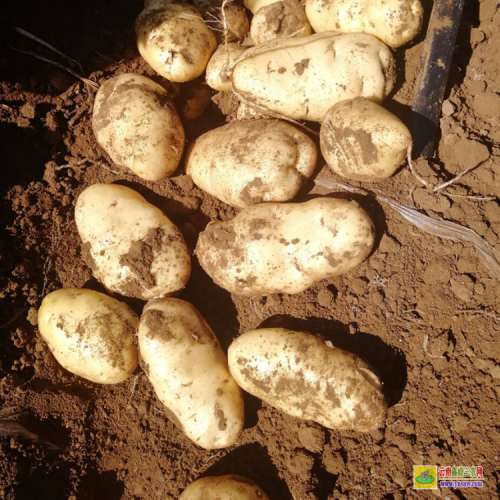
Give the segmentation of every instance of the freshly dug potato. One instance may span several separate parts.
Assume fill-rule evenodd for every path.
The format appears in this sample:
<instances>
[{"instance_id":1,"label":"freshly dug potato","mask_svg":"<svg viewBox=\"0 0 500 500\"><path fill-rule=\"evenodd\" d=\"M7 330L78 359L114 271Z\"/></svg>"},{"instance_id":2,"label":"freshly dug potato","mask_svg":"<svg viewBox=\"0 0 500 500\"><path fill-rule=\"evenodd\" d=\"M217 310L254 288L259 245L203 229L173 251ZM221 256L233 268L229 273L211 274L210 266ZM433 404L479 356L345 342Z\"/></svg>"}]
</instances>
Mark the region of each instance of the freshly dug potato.
<instances>
[{"instance_id":1,"label":"freshly dug potato","mask_svg":"<svg viewBox=\"0 0 500 500\"><path fill-rule=\"evenodd\" d=\"M147 300L172 294L184 288L190 276L191 264L188 249L180 231L160 210L149 203L137 192L124 186L112 184L94 184L83 191L77 201L75 211L76 224L83 244L82 249L83 258L92 270L95 277L110 290L126 296Z\"/></svg>"},{"instance_id":2,"label":"freshly dug potato","mask_svg":"<svg viewBox=\"0 0 500 500\"><path fill-rule=\"evenodd\" d=\"M372 35L357 33L341 34L337 32L326 32L305 37L274 40L247 50L233 68L232 79L233 89L245 100L251 104L256 104L291 118L318 121L322 121L329 108L340 101L356 97L363 97L380 103L392 90L395 80L394 59L389 49Z\"/></svg>"},{"instance_id":3,"label":"freshly dug potato","mask_svg":"<svg viewBox=\"0 0 500 500\"><path fill-rule=\"evenodd\" d=\"M182 106L180 107L181 115L184 120L194 120L198 118L207 110L211 103L212 92L209 86L204 82L197 81L195 82L190 82L182 85L181 92L181 98Z\"/></svg>"},{"instance_id":4,"label":"freshly dug potato","mask_svg":"<svg viewBox=\"0 0 500 500\"><path fill-rule=\"evenodd\" d=\"M303 132L288 123L273 119L237 121L210 131L198 138L190 152L187 162L186 173L191 176L195 184L213 196L230 205L241 208L265 201L290 201L314 172L317 161L317 149L315 143Z\"/></svg>"},{"instance_id":5,"label":"freshly dug potato","mask_svg":"<svg viewBox=\"0 0 500 500\"><path fill-rule=\"evenodd\" d=\"M177 0L150 0L138 17L135 24L138 50L147 63L160 75L174 82L185 82L195 79L204 72L210 58L217 46L216 38L213 33L206 25L197 9L187 3Z\"/></svg>"},{"instance_id":6,"label":"freshly dug potato","mask_svg":"<svg viewBox=\"0 0 500 500\"><path fill-rule=\"evenodd\" d=\"M304 332L298 332L280 328L263 328L244 333L231 344L228 353L229 366L232 374L236 381L244 390L292 416L314 421L331 429L369 431L382 427L385 423L387 407L380 380L358 356L327 344L321 337Z\"/></svg>"},{"instance_id":7,"label":"freshly dug potato","mask_svg":"<svg viewBox=\"0 0 500 500\"><path fill-rule=\"evenodd\" d=\"M330 168L336 173L348 179L362 181L378 181L386 179L392 175L401 164L412 141L411 135L407 127L394 115L376 103L360 98L339 102L329 110L321 127L320 137L321 151Z\"/></svg>"},{"instance_id":8,"label":"freshly dug potato","mask_svg":"<svg viewBox=\"0 0 500 500\"><path fill-rule=\"evenodd\" d=\"M364 210L354 201L322 197L302 203L289 204L271 203L251 206L243 210L233 219L221 222L211 222L199 237L196 253L203 268L219 286L237 295L252 296L279 293L295 294L304 291L316 282L347 272L362 262L369 254L374 242L374 228L371 220Z\"/></svg>"},{"instance_id":9,"label":"freshly dug potato","mask_svg":"<svg viewBox=\"0 0 500 500\"><path fill-rule=\"evenodd\" d=\"M227 44L221 44L211 58L208 64L206 72L206 83L212 88L219 91L231 91L231 80L229 67L246 49L238 44L236 43L229 43Z\"/></svg>"},{"instance_id":10,"label":"freshly dug potato","mask_svg":"<svg viewBox=\"0 0 500 500\"><path fill-rule=\"evenodd\" d=\"M392 48L401 46L413 39L420 31L423 19L423 10L420 0L358 0L354 2L350 0L306 0L306 14L312 26L316 32L321 32L333 30L338 30L345 33L350 32L362 32L371 34L377 37Z\"/></svg>"},{"instance_id":11,"label":"freshly dug potato","mask_svg":"<svg viewBox=\"0 0 500 500\"><path fill-rule=\"evenodd\" d=\"M283 0L264 6L257 11L252 20L250 31L253 42L257 45L279 38L292 36L301 37L311 35L312 30L303 8L297 0Z\"/></svg>"},{"instance_id":12,"label":"freshly dug potato","mask_svg":"<svg viewBox=\"0 0 500 500\"><path fill-rule=\"evenodd\" d=\"M269 500L269 497L251 480L241 476L235 475L226 475L222 476L211 476L202 478L190 484L184 491L179 498L179 500Z\"/></svg>"},{"instance_id":13,"label":"freshly dug potato","mask_svg":"<svg viewBox=\"0 0 500 500\"><path fill-rule=\"evenodd\" d=\"M269 5L278 1L280 0L244 0L244 6L248 9L254 14L255 14L262 8L267 5Z\"/></svg>"},{"instance_id":14,"label":"freshly dug potato","mask_svg":"<svg viewBox=\"0 0 500 500\"><path fill-rule=\"evenodd\" d=\"M173 414L188 437L204 449L224 448L235 443L241 433L244 422L244 411L241 391L229 372L226 357L214 333L193 305L181 300L172 298L150 300L144 308L139 327L139 346L141 357L141 363L160 400Z\"/></svg>"},{"instance_id":15,"label":"freshly dug potato","mask_svg":"<svg viewBox=\"0 0 500 500\"><path fill-rule=\"evenodd\" d=\"M185 141L184 129L170 96L165 89L148 78L133 74L123 74L106 81L100 88L95 99L93 115L93 128L97 141L116 164L128 168L142 179L156 181L169 176L175 172L183 152Z\"/></svg>"},{"instance_id":16,"label":"freshly dug potato","mask_svg":"<svg viewBox=\"0 0 500 500\"><path fill-rule=\"evenodd\" d=\"M120 383L128 378L136 369L138 362L137 349L133 341L139 322L137 315L124 303L101 293L87 289L65 288L50 293L43 300L38 313L39 330L57 361L67 370L74 374L97 383L106 384Z\"/></svg>"}]
</instances>

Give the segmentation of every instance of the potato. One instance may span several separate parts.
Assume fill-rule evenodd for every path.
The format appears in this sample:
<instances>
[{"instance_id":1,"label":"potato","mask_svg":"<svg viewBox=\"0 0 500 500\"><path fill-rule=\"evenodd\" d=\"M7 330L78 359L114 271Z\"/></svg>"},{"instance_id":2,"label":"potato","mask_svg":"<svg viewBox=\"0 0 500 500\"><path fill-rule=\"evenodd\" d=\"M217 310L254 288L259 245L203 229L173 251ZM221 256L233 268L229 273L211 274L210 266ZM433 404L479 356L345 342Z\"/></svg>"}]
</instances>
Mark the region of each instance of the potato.
<instances>
[{"instance_id":1,"label":"potato","mask_svg":"<svg viewBox=\"0 0 500 500\"><path fill-rule=\"evenodd\" d=\"M245 100L291 118L322 121L329 108L340 101L361 96L380 103L393 88L395 78L393 57L389 49L381 42L371 35L360 33L341 34L334 32L326 32L305 37L274 40L247 50L242 58L235 64L232 75L233 89Z\"/></svg>"},{"instance_id":2,"label":"potato","mask_svg":"<svg viewBox=\"0 0 500 500\"><path fill-rule=\"evenodd\" d=\"M204 449L224 448L236 442L242 430L244 422L244 411L241 391L229 372L226 357L213 332L194 306L182 300L171 298L149 300L144 309L139 328L139 346L141 357L141 364L153 386L159 399L173 414L188 437Z\"/></svg>"},{"instance_id":3,"label":"potato","mask_svg":"<svg viewBox=\"0 0 500 500\"><path fill-rule=\"evenodd\" d=\"M128 168L142 179L156 181L171 175L175 172L183 152L185 141L184 129L171 99L166 90L148 78L133 74L123 74L106 81L100 88L95 99L93 115L93 130L98 142L117 165Z\"/></svg>"},{"instance_id":4,"label":"potato","mask_svg":"<svg viewBox=\"0 0 500 500\"><path fill-rule=\"evenodd\" d=\"M420 0L358 0L354 2L350 0L306 0L306 14L312 26L316 32L321 32L333 30L338 30L345 33L350 32L362 32L371 34L377 37L392 48L401 46L413 39L420 31L423 19L423 10Z\"/></svg>"},{"instance_id":5,"label":"potato","mask_svg":"<svg viewBox=\"0 0 500 500\"><path fill-rule=\"evenodd\" d=\"M67 370L74 374L94 382L104 384L115 384L126 380L136 369L138 362L137 348L134 344L134 337L139 324L139 318L126 304L101 293L89 289L65 288L50 293L43 300L38 313L38 324L40 332L57 361Z\"/></svg>"},{"instance_id":6,"label":"potato","mask_svg":"<svg viewBox=\"0 0 500 500\"><path fill-rule=\"evenodd\" d=\"M191 265L188 249L180 231L159 209L150 204L137 192L124 186L111 184L95 184L84 190L80 195L76 203L75 216L78 231L82 241L82 252L84 259L92 270L96 278L110 290L128 297L134 297L146 300L171 294L183 289L190 277Z\"/></svg>"},{"instance_id":7,"label":"potato","mask_svg":"<svg viewBox=\"0 0 500 500\"><path fill-rule=\"evenodd\" d=\"M265 201L290 201L314 172L317 160L317 149L315 143L303 132L288 123L273 119L237 121L210 131L198 138L190 152L187 162L186 173L191 176L195 184L213 196L230 205L241 208Z\"/></svg>"},{"instance_id":8,"label":"potato","mask_svg":"<svg viewBox=\"0 0 500 500\"><path fill-rule=\"evenodd\" d=\"M252 20L250 31L253 42L257 45L274 39L293 36L300 37L311 35L312 30L303 8L297 0L280 1L264 6L257 11Z\"/></svg>"},{"instance_id":9,"label":"potato","mask_svg":"<svg viewBox=\"0 0 500 500\"><path fill-rule=\"evenodd\" d=\"M174 82L185 82L195 79L204 72L210 57L217 47L216 39L213 33L207 26L196 8L184 2L173 0L153 0L146 3L144 10L139 15L135 24L138 50L147 63L160 75Z\"/></svg>"},{"instance_id":10,"label":"potato","mask_svg":"<svg viewBox=\"0 0 500 500\"><path fill-rule=\"evenodd\" d=\"M244 6L248 9L254 14L255 14L263 7L279 1L280 0L244 0Z\"/></svg>"},{"instance_id":11,"label":"potato","mask_svg":"<svg viewBox=\"0 0 500 500\"><path fill-rule=\"evenodd\" d=\"M181 99L182 103L181 110L181 116L186 120L195 120L201 116L207 110L211 103L212 92L209 86L204 82L195 82L185 83L181 89Z\"/></svg>"},{"instance_id":12,"label":"potato","mask_svg":"<svg viewBox=\"0 0 500 500\"><path fill-rule=\"evenodd\" d=\"M371 370L358 356L334 347L323 339L310 333L293 331L282 328L265 328L245 332L231 344L228 353L229 366L234 379L244 390L292 416L314 421L331 429L369 431L382 427L385 423L387 407L379 378Z\"/></svg>"},{"instance_id":13,"label":"potato","mask_svg":"<svg viewBox=\"0 0 500 500\"><path fill-rule=\"evenodd\" d=\"M304 291L316 282L347 272L362 262L369 254L374 242L374 229L371 219L356 202L333 198L319 197L304 203L286 204L274 203L254 205L243 210L232 220L221 222L211 222L199 237L196 253L203 268L219 286L237 295L252 296L279 293L295 294Z\"/></svg>"},{"instance_id":14,"label":"potato","mask_svg":"<svg viewBox=\"0 0 500 500\"><path fill-rule=\"evenodd\" d=\"M241 476L235 475L226 475L222 476L211 476L202 478L190 484L184 491L179 498L179 500L269 500L269 497L251 480Z\"/></svg>"},{"instance_id":15,"label":"potato","mask_svg":"<svg viewBox=\"0 0 500 500\"><path fill-rule=\"evenodd\" d=\"M231 80L229 67L246 49L238 44L236 43L229 43L227 44L221 44L211 58L208 64L206 72L206 83L212 88L219 91L231 91Z\"/></svg>"},{"instance_id":16,"label":"potato","mask_svg":"<svg viewBox=\"0 0 500 500\"><path fill-rule=\"evenodd\" d=\"M348 179L362 181L378 181L386 179L392 175L401 164L412 141L411 134L405 125L395 116L376 103L361 98L357 98L338 103L329 110L321 127L320 138L321 150L328 165L334 172Z\"/></svg>"}]
</instances>

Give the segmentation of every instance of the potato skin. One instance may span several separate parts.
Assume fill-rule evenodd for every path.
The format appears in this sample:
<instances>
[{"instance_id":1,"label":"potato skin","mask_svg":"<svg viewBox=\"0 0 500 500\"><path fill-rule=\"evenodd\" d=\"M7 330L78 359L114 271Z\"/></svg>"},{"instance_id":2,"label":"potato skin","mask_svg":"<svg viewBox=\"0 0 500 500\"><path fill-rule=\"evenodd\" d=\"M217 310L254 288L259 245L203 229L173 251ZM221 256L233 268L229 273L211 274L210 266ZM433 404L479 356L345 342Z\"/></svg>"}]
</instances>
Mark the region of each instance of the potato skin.
<instances>
[{"instance_id":1,"label":"potato skin","mask_svg":"<svg viewBox=\"0 0 500 500\"><path fill-rule=\"evenodd\" d=\"M178 500L269 500L269 497L251 480L241 476L235 475L225 475L223 476L210 476L199 479L189 485L180 496Z\"/></svg>"},{"instance_id":2,"label":"potato skin","mask_svg":"<svg viewBox=\"0 0 500 500\"><path fill-rule=\"evenodd\" d=\"M254 14L255 14L263 7L279 1L280 0L244 0L244 6L248 9Z\"/></svg>"},{"instance_id":3,"label":"potato skin","mask_svg":"<svg viewBox=\"0 0 500 500\"><path fill-rule=\"evenodd\" d=\"M382 385L379 379L359 357L351 353L327 345L321 337L304 332L298 332L280 328L266 328L249 331L243 334L232 343L227 354L231 373L237 382L244 390L292 416L314 421L331 429L369 431L382 427L385 423L387 406L381 389Z\"/></svg>"},{"instance_id":4,"label":"potato skin","mask_svg":"<svg viewBox=\"0 0 500 500\"><path fill-rule=\"evenodd\" d=\"M110 290L128 297L134 297L146 300L171 294L183 289L190 277L191 265L188 248L178 228L157 208L149 203L137 192L127 187L111 184L94 184L83 191L78 198L75 209L75 218L79 234L83 243L82 252L84 259L92 270L95 277Z\"/></svg>"},{"instance_id":5,"label":"potato skin","mask_svg":"<svg viewBox=\"0 0 500 500\"><path fill-rule=\"evenodd\" d=\"M153 386L160 401L174 414L187 436L197 444L206 449L222 448L234 444L238 439L244 425L244 414L242 392L229 373L226 357L214 333L195 307L184 301L172 298L149 300L144 309L139 328L139 346L141 357L141 364Z\"/></svg>"},{"instance_id":6,"label":"potato skin","mask_svg":"<svg viewBox=\"0 0 500 500\"><path fill-rule=\"evenodd\" d=\"M345 33L350 32L362 32L371 34L377 37L392 48L396 48L412 40L419 32L422 26L423 18L423 9L420 0L358 0L354 2L350 0L306 0L306 14L312 26L317 33L332 30L338 30Z\"/></svg>"},{"instance_id":7,"label":"potato skin","mask_svg":"<svg viewBox=\"0 0 500 500\"><path fill-rule=\"evenodd\" d=\"M300 203L274 203L254 205L243 210L232 220L221 222L211 222L199 237L196 254L202 267L220 287L238 295L252 296L276 293L300 293L319 281L347 272L362 262L369 254L374 242L374 229L372 221L363 209L353 201L323 197Z\"/></svg>"},{"instance_id":8,"label":"potato skin","mask_svg":"<svg viewBox=\"0 0 500 500\"><path fill-rule=\"evenodd\" d=\"M341 34L337 32L325 32L304 37L273 40L247 50L244 55L234 67L232 75L232 87L244 100L291 118L318 121L322 121L329 108L340 101L357 97L364 97L377 102L382 102L392 89L395 81L394 59L389 49L374 36L362 33Z\"/></svg>"},{"instance_id":9,"label":"potato skin","mask_svg":"<svg viewBox=\"0 0 500 500\"><path fill-rule=\"evenodd\" d=\"M329 110L321 127L320 138L321 151L329 167L336 173L348 179L353 180L374 182L387 179L395 172L402 162L412 141L411 135L407 127L394 115L376 103L360 98L339 102Z\"/></svg>"},{"instance_id":10,"label":"potato skin","mask_svg":"<svg viewBox=\"0 0 500 500\"><path fill-rule=\"evenodd\" d=\"M98 292L86 289L67 288L52 292L44 298L38 313L39 330L57 361L67 370L76 375L100 384L115 384L126 380L134 371L138 364L137 349L133 341L139 322L137 315L124 303Z\"/></svg>"},{"instance_id":11,"label":"potato skin","mask_svg":"<svg viewBox=\"0 0 500 500\"><path fill-rule=\"evenodd\" d=\"M292 199L307 180L314 172L317 161L317 150L313 140L304 133L286 122L272 119L236 121L208 132L197 139L189 155L186 172L190 175L196 185L227 204L241 208L265 201L288 201Z\"/></svg>"},{"instance_id":12,"label":"potato skin","mask_svg":"<svg viewBox=\"0 0 500 500\"><path fill-rule=\"evenodd\" d=\"M206 81L209 86L215 90L229 92L231 89L231 80L228 68L245 50L245 48L236 43L229 43L227 44L221 44L217 49L209 61L206 72Z\"/></svg>"}]
</instances>

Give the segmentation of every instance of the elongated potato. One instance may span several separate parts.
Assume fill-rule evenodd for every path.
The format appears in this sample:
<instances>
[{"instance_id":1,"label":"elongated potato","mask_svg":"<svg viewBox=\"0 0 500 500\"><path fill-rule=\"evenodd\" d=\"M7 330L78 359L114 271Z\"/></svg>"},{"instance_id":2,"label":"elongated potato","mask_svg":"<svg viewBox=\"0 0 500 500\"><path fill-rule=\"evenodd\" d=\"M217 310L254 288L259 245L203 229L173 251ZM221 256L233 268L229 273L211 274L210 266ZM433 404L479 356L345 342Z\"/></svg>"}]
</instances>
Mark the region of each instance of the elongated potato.
<instances>
[{"instance_id":1,"label":"elongated potato","mask_svg":"<svg viewBox=\"0 0 500 500\"><path fill-rule=\"evenodd\" d=\"M227 475L223 476L211 476L202 478L190 484L183 492L178 500L269 500L269 497L251 480L241 476L233 475Z\"/></svg>"},{"instance_id":2,"label":"elongated potato","mask_svg":"<svg viewBox=\"0 0 500 500\"><path fill-rule=\"evenodd\" d=\"M39 330L54 356L63 367L74 374L97 383L106 384L120 383L128 378L136 369L138 362L137 349L133 341L139 322L137 315L124 303L96 291L85 289L66 288L52 292L43 299L38 315Z\"/></svg>"},{"instance_id":3,"label":"elongated potato","mask_svg":"<svg viewBox=\"0 0 500 500\"><path fill-rule=\"evenodd\" d=\"M137 192L127 187L111 184L95 184L84 190L77 200L75 211L76 224L83 244L82 249L83 258L92 270L95 277L110 290L126 296L147 300L172 294L184 288L190 276L191 264L188 249L180 231L159 209L150 204Z\"/></svg>"},{"instance_id":4,"label":"elongated potato","mask_svg":"<svg viewBox=\"0 0 500 500\"><path fill-rule=\"evenodd\" d=\"M374 242L374 229L371 219L356 202L323 197L302 203L288 204L272 203L255 205L242 210L234 219L222 222L211 222L199 237L196 253L203 268L219 286L237 295L251 296L278 293L294 294L304 291L316 282L347 272L362 262L369 254Z\"/></svg>"},{"instance_id":5,"label":"elongated potato","mask_svg":"<svg viewBox=\"0 0 500 500\"><path fill-rule=\"evenodd\" d=\"M326 344L322 338L305 332L298 332L280 328L265 328L246 332L235 340L231 345L228 352L229 367L237 383L246 391L290 415L307 420L312 420L332 429L367 431L373 430L383 426L386 418L386 404L380 380L358 356Z\"/></svg>"},{"instance_id":6,"label":"elongated potato","mask_svg":"<svg viewBox=\"0 0 500 500\"><path fill-rule=\"evenodd\" d=\"M401 164L412 141L411 135L408 129L397 117L376 103L360 98L339 102L329 110L321 127L320 138L321 149L328 166L336 173L351 180L368 181L378 181L386 179L392 175Z\"/></svg>"},{"instance_id":7,"label":"elongated potato","mask_svg":"<svg viewBox=\"0 0 500 500\"><path fill-rule=\"evenodd\" d=\"M189 155L186 172L197 186L219 199L230 205L241 208L264 201L287 201L292 199L303 185L314 172L317 160L317 150L313 140L304 133L286 122L270 119L236 121L208 132L197 139Z\"/></svg>"},{"instance_id":8,"label":"elongated potato","mask_svg":"<svg viewBox=\"0 0 500 500\"><path fill-rule=\"evenodd\" d=\"M255 14L263 7L279 1L280 0L244 0L244 6L248 9L254 14Z\"/></svg>"},{"instance_id":9,"label":"elongated potato","mask_svg":"<svg viewBox=\"0 0 500 500\"><path fill-rule=\"evenodd\" d=\"M100 88L95 99L93 115L93 128L97 141L116 164L128 168L137 175L145 180L156 181L171 175L175 172L183 152L185 141L184 129L171 99L166 90L148 78L133 74L123 74L106 81Z\"/></svg>"},{"instance_id":10,"label":"elongated potato","mask_svg":"<svg viewBox=\"0 0 500 500\"><path fill-rule=\"evenodd\" d=\"M326 32L305 37L274 40L247 50L242 58L234 66L232 76L233 89L247 101L294 119L322 121L329 108L340 101L356 97L363 97L380 103L391 91L395 82L394 59L389 49L372 35L360 33L341 34L337 32Z\"/></svg>"},{"instance_id":11,"label":"elongated potato","mask_svg":"<svg viewBox=\"0 0 500 500\"><path fill-rule=\"evenodd\" d=\"M227 44L221 44L211 58L208 64L206 72L206 83L212 88L219 91L231 91L231 80L229 67L245 50L245 48L236 43L229 43Z\"/></svg>"},{"instance_id":12,"label":"elongated potato","mask_svg":"<svg viewBox=\"0 0 500 500\"><path fill-rule=\"evenodd\" d=\"M420 0L358 0L354 1L350 0L306 0L306 14L312 26L316 32L321 32L333 30L338 30L345 33L350 32L362 32L374 35L393 48L399 47L413 39L420 31L423 19L423 10Z\"/></svg>"},{"instance_id":13,"label":"elongated potato","mask_svg":"<svg viewBox=\"0 0 500 500\"><path fill-rule=\"evenodd\" d=\"M211 55L215 51L217 44L214 34L206 25L197 9L187 3L177 0L153 0L146 3L144 10L139 15L135 24L138 49L141 55L158 74L174 82L185 82L195 79L204 72Z\"/></svg>"},{"instance_id":14,"label":"elongated potato","mask_svg":"<svg viewBox=\"0 0 500 500\"><path fill-rule=\"evenodd\" d=\"M242 431L244 420L243 401L241 391L229 373L226 357L220 346L216 336L193 305L178 299L168 298L149 301L144 309L139 328L139 345L142 365L160 400L175 416L188 437L201 447L208 449L222 448L234 444Z\"/></svg>"}]
</instances>

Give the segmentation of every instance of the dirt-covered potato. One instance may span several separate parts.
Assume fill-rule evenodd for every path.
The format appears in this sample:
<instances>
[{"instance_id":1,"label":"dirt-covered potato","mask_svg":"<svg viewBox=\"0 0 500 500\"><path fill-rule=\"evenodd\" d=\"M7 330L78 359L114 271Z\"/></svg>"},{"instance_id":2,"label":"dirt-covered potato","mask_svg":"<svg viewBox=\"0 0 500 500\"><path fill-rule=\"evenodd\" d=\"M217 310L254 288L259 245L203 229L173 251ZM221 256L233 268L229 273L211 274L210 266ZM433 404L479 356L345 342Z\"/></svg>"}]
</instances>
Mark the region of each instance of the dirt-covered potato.
<instances>
[{"instance_id":1,"label":"dirt-covered potato","mask_svg":"<svg viewBox=\"0 0 500 500\"><path fill-rule=\"evenodd\" d=\"M117 165L128 168L137 175L145 180L156 181L164 178L174 173L182 156L185 142L184 128L170 97L164 88L146 77L134 74L123 74L106 81L100 88L95 99L93 115L93 128L97 141Z\"/></svg>"},{"instance_id":2,"label":"dirt-covered potato","mask_svg":"<svg viewBox=\"0 0 500 500\"><path fill-rule=\"evenodd\" d=\"M274 201L288 201L295 197L298 191L313 173L317 162L317 149L314 141L303 132L288 123L273 119L236 121L208 132L197 139L188 157L186 172L193 180L196 185L213 196L232 206L242 208L256 203Z\"/></svg>"},{"instance_id":3,"label":"dirt-covered potato","mask_svg":"<svg viewBox=\"0 0 500 500\"><path fill-rule=\"evenodd\" d=\"M369 254L374 242L374 229L372 221L363 209L354 201L322 197L302 203L289 204L279 203L259 204L245 208L233 219L221 222L211 222L199 237L196 253L203 268L219 286L235 294L247 296L265 295L275 293L300 293L315 283L349 271L362 262Z\"/></svg>"},{"instance_id":4,"label":"dirt-covered potato","mask_svg":"<svg viewBox=\"0 0 500 500\"><path fill-rule=\"evenodd\" d=\"M304 9L297 0L283 0L264 6L257 11L252 20L250 31L252 40L256 45L279 38L292 36L299 37L307 36L312 33L311 26L306 16Z\"/></svg>"},{"instance_id":5,"label":"dirt-covered potato","mask_svg":"<svg viewBox=\"0 0 500 500\"><path fill-rule=\"evenodd\" d=\"M269 500L269 497L251 480L241 476L235 475L226 475L222 476L212 476L201 478L190 484L183 492L178 500Z\"/></svg>"},{"instance_id":6,"label":"dirt-covered potato","mask_svg":"<svg viewBox=\"0 0 500 500\"><path fill-rule=\"evenodd\" d=\"M372 34L391 47L396 48L412 40L420 31L423 19L423 10L420 0L358 0L354 1L350 0L306 0L306 14L313 28L317 32L336 30L343 32L362 32Z\"/></svg>"},{"instance_id":7,"label":"dirt-covered potato","mask_svg":"<svg viewBox=\"0 0 500 500\"><path fill-rule=\"evenodd\" d=\"M106 384L120 383L128 378L136 369L138 362L137 349L133 341L139 322L137 315L124 303L101 293L87 289L65 288L50 293L43 300L38 313L38 324L40 332L57 361L67 370L74 374L97 383Z\"/></svg>"},{"instance_id":8,"label":"dirt-covered potato","mask_svg":"<svg viewBox=\"0 0 500 500\"><path fill-rule=\"evenodd\" d=\"M383 426L385 422L387 405L382 390L382 384L370 367L357 356L326 343L321 337L304 332L298 332L280 328L264 328L247 332L236 339L231 345L228 352L229 367L235 380L244 390L292 416L314 421L331 429L370 431Z\"/></svg>"},{"instance_id":9,"label":"dirt-covered potato","mask_svg":"<svg viewBox=\"0 0 500 500\"><path fill-rule=\"evenodd\" d=\"M280 0L244 0L243 2L245 7L250 10L253 14L255 14L263 7L279 1Z\"/></svg>"},{"instance_id":10,"label":"dirt-covered potato","mask_svg":"<svg viewBox=\"0 0 500 500\"><path fill-rule=\"evenodd\" d=\"M138 50L147 63L160 75L174 82L185 82L195 79L204 72L210 58L217 46L216 39L212 31L208 28L197 9L187 3L177 0L151 0L146 2L144 9L139 15L135 24Z\"/></svg>"},{"instance_id":11,"label":"dirt-covered potato","mask_svg":"<svg viewBox=\"0 0 500 500\"><path fill-rule=\"evenodd\" d=\"M141 364L153 386L158 397L174 416L187 436L198 445L206 449L222 448L234 444L242 431L244 420L244 411L241 391L229 372L226 357L214 333L195 307L182 300L171 298L150 300L144 308L139 327L139 346L141 358Z\"/></svg>"},{"instance_id":12,"label":"dirt-covered potato","mask_svg":"<svg viewBox=\"0 0 500 500\"><path fill-rule=\"evenodd\" d=\"M227 44L221 44L211 58L206 69L206 83L212 88L219 91L231 91L231 79L229 67L246 49L237 43L229 43Z\"/></svg>"},{"instance_id":13,"label":"dirt-covered potato","mask_svg":"<svg viewBox=\"0 0 500 500\"><path fill-rule=\"evenodd\" d=\"M305 37L273 40L247 50L234 66L232 74L233 89L246 101L291 118L318 121L322 121L329 108L340 101L357 97L363 97L380 103L392 90L395 80L394 59L389 48L372 35L357 33L341 34L337 32L326 32Z\"/></svg>"},{"instance_id":14,"label":"dirt-covered potato","mask_svg":"<svg viewBox=\"0 0 500 500\"><path fill-rule=\"evenodd\" d=\"M209 86L203 81L198 81L194 82L189 82L182 85L180 98L182 103L180 107L180 111L181 115L184 120L195 120L198 118L207 110L211 103L212 92Z\"/></svg>"},{"instance_id":15,"label":"dirt-covered potato","mask_svg":"<svg viewBox=\"0 0 500 500\"><path fill-rule=\"evenodd\" d=\"M180 230L157 208L149 203L137 192L124 186L112 184L93 184L81 193L76 203L75 216L78 231L82 241L82 255L97 279L110 290L128 297L134 297L146 300L169 295L183 289L190 277L191 265L189 252Z\"/></svg>"},{"instance_id":16,"label":"dirt-covered potato","mask_svg":"<svg viewBox=\"0 0 500 500\"><path fill-rule=\"evenodd\" d=\"M320 138L321 150L328 165L334 172L348 179L362 181L381 181L391 176L401 164L412 141L411 135L407 127L394 115L376 103L360 98L339 102L329 110L321 126Z\"/></svg>"}]
</instances>

